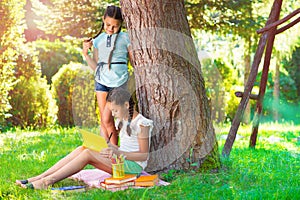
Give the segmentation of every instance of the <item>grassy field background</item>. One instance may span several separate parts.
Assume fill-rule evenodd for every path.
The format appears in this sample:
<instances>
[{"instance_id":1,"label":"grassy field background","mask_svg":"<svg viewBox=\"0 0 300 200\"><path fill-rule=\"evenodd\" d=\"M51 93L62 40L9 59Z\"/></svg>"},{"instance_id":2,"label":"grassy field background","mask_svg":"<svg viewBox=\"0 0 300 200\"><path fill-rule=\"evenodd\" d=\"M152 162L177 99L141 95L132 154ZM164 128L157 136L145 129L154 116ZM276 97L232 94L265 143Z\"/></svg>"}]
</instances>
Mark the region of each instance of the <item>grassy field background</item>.
<instances>
[{"instance_id":1,"label":"grassy field background","mask_svg":"<svg viewBox=\"0 0 300 200\"><path fill-rule=\"evenodd\" d=\"M49 190L42 191L23 189L14 184L16 179L22 179L36 175L40 173L48 168L76 147L81 144L81 138L76 128L68 129L57 127L42 131L16 130L0 133L0 199L296 199L300 199L300 143L297 139L300 135L300 126L296 126L292 124L262 124L259 128L259 132L256 149L252 149L248 148L251 131L251 126L242 126L239 128L238 135L229 158L221 158L222 166L220 170L214 173L206 172L182 172L170 171L169 173L161 175L162 179L171 182L169 186L140 189L130 189L123 191L113 192L97 189L93 189L83 193L76 193L54 194ZM221 153L230 126L215 126L218 140L220 153ZM69 185L71 180L66 180L59 183L55 186Z\"/></svg>"}]
</instances>

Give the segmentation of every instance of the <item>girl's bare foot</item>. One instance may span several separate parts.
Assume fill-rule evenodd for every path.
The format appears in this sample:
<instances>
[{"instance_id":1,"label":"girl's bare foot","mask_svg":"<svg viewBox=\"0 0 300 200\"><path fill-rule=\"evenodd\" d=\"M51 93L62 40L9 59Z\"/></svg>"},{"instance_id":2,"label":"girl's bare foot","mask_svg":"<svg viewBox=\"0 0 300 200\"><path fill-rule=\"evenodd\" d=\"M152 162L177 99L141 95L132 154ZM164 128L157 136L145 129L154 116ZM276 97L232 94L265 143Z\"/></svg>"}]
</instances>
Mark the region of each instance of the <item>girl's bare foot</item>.
<instances>
[{"instance_id":1,"label":"girl's bare foot","mask_svg":"<svg viewBox=\"0 0 300 200\"><path fill-rule=\"evenodd\" d=\"M26 178L26 180L16 180L16 185L20 185L21 186L23 184L27 184L29 182Z\"/></svg>"},{"instance_id":2,"label":"girl's bare foot","mask_svg":"<svg viewBox=\"0 0 300 200\"><path fill-rule=\"evenodd\" d=\"M35 181L31 183L26 184L22 184L21 186L22 188L31 189L35 189L39 190L44 189L48 189L48 188L50 184L48 183L50 182L44 179L40 179L40 180Z\"/></svg>"},{"instance_id":3,"label":"girl's bare foot","mask_svg":"<svg viewBox=\"0 0 300 200\"><path fill-rule=\"evenodd\" d=\"M33 177L25 180L16 180L16 185L21 185L19 186L23 185L36 181L42 178L38 176L35 176L37 177Z\"/></svg>"}]
</instances>

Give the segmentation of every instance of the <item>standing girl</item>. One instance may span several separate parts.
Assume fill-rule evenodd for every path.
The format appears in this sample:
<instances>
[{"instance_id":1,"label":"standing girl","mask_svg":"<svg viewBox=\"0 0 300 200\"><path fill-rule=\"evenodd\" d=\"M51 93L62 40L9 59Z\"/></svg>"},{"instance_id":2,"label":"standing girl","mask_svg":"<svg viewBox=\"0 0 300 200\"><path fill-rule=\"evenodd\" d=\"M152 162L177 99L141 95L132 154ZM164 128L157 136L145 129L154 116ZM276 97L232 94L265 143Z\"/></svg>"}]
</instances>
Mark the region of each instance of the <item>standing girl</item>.
<instances>
[{"instance_id":1,"label":"standing girl","mask_svg":"<svg viewBox=\"0 0 300 200\"><path fill-rule=\"evenodd\" d=\"M117 145L118 139L111 112L108 108L106 100L108 92L114 88L120 87L127 88L128 74L128 69L127 65L128 59L128 50L130 43L128 34L121 31L121 26L123 21L122 17L121 8L114 6L108 6L104 14L102 27L98 35L93 40L85 41L83 44L83 53L89 66L95 71L95 89L101 120L101 133L107 141L109 137L112 134L110 142ZM88 53L89 49L93 46L93 58Z\"/></svg>"},{"instance_id":2,"label":"standing girl","mask_svg":"<svg viewBox=\"0 0 300 200\"><path fill-rule=\"evenodd\" d=\"M24 180L18 180L15 182L25 188L40 189L46 189L51 185L76 173L83 169L86 165L90 164L99 169L112 174L112 163L111 159L113 155L121 156L121 154L126 158L124 162L124 170L126 174L132 173L133 174L139 174L146 167L149 154L151 132L153 127L153 121L146 118L134 110L134 102L129 92L121 88L117 88L110 91L106 100L112 105L110 107L113 115L117 118L116 125L118 128L120 139L120 147L110 143L108 148L102 150L100 153L93 150L88 149L81 146L77 148L72 152L62 159L49 169L40 175Z\"/></svg>"}]
</instances>

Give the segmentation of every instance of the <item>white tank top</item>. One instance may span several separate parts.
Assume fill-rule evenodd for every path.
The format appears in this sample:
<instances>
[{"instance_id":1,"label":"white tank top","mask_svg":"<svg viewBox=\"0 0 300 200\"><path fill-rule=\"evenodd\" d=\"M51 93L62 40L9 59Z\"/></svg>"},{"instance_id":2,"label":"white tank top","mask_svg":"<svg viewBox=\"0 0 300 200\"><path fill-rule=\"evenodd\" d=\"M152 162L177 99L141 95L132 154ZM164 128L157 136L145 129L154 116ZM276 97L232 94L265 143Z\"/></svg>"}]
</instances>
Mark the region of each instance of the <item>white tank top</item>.
<instances>
[{"instance_id":1,"label":"white tank top","mask_svg":"<svg viewBox=\"0 0 300 200\"><path fill-rule=\"evenodd\" d=\"M127 127L126 129L128 122L124 120L123 121L123 125L121 129L119 134L120 140L120 146L119 150L126 152L130 152L139 151L138 135L141 131L140 125L141 126L149 127L149 148L150 150L151 134L153 127L153 121L149 119L146 118L140 114L139 114L131 121L130 125L132 132L131 130L131 135L130 137L127 133ZM135 161L144 169L147 165L147 163L148 157L146 161ZM115 124L117 129L120 121L121 120L117 120Z\"/></svg>"}]
</instances>

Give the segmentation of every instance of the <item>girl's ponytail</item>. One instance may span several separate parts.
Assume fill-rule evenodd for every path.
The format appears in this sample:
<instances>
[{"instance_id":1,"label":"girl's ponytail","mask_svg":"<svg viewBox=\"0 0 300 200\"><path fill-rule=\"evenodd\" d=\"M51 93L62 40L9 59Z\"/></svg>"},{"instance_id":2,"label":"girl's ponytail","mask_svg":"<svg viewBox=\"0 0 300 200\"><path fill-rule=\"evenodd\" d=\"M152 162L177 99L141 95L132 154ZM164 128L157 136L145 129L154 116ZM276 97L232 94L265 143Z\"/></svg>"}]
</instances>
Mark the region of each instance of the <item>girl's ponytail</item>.
<instances>
[{"instance_id":1,"label":"girl's ponytail","mask_svg":"<svg viewBox=\"0 0 300 200\"><path fill-rule=\"evenodd\" d=\"M129 102L129 116L127 125L126 129L127 127L127 132L130 137L131 135L131 131L130 124L132 120L134 111L134 102L132 98L133 97L130 97Z\"/></svg>"},{"instance_id":2,"label":"girl's ponytail","mask_svg":"<svg viewBox=\"0 0 300 200\"><path fill-rule=\"evenodd\" d=\"M131 132L130 124L132 120L134 112L134 106L135 104L132 97L128 91L122 88L115 88L109 92L107 98L107 102L113 102L117 105L121 105L122 106L126 103L124 102L129 102L129 106L128 111L129 112L128 123L126 129L128 135L131 136ZM123 122L121 120L118 126L118 130L121 130L123 126Z\"/></svg>"},{"instance_id":3,"label":"girl's ponytail","mask_svg":"<svg viewBox=\"0 0 300 200\"><path fill-rule=\"evenodd\" d=\"M121 11L120 7L112 6L108 6L106 10L106 12L104 16L104 18L107 16L112 17L114 19L119 20L122 25L123 20ZM121 32L121 25L117 33L113 46L112 50L110 52L108 60L108 68L111 69L111 61L113 53L115 49L117 40L120 32Z\"/></svg>"}]
</instances>

